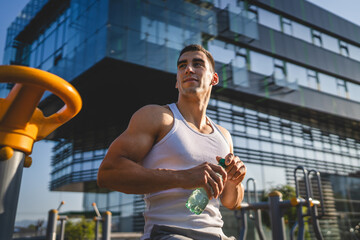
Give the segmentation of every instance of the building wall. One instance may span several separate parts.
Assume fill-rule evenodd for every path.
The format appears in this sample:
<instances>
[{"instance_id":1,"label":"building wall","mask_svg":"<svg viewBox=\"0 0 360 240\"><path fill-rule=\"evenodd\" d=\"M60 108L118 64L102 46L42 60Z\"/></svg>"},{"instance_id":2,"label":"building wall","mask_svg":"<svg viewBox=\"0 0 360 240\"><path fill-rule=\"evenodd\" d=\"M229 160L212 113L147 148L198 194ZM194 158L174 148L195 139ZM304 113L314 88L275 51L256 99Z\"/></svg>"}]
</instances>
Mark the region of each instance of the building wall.
<instances>
[{"instance_id":1,"label":"building wall","mask_svg":"<svg viewBox=\"0 0 360 240\"><path fill-rule=\"evenodd\" d=\"M202 44L213 53L221 83L214 89L207 114L217 123L225 127L232 133L235 153L246 163L248 169L247 178L255 177L260 192L275 186L286 184L294 185L294 168L299 165L318 170L323 174L349 179L349 175L358 177L360 169L360 134L359 130L360 108L360 43L360 27L303 0L275 1L235 1L228 0L210 1L153 0L143 1L118 0L64 1L55 0L41 1L31 0L26 11L31 13L26 21L17 19L9 28L4 63L21 64L52 72L73 83L80 91L86 101L81 115L50 137L58 143L53 150L51 190L85 191L84 208L90 210L92 201L96 201L100 209L114 211L114 231L141 231L141 213L144 206L140 202L141 196L126 195L97 188L95 181L98 168L109 144L124 128L123 124L140 105L151 103L170 103L174 83L163 83L175 78L177 57L180 50L189 43ZM347 236L345 221L356 222L359 218L354 212L354 208L344 209L342 203L353 204L360 200L356 194L351 194L345 199L335 194L340 226L343 236ZM225 230L228 234L237 235L236 219L227 212ZM45 110L58 104L50 94L46 94L42 106ZM155 86L147 83L156 79L166 79L153 84L160 86L158 92L146 93L146 88ZM143 96L143 101L120 98L129 92ZM0 94L5 92L8 86L1 85ZM353 180L345 180L344 185L351 186ZM168 93L163 99L154 97Z\"/></svg>"}]
</instances>

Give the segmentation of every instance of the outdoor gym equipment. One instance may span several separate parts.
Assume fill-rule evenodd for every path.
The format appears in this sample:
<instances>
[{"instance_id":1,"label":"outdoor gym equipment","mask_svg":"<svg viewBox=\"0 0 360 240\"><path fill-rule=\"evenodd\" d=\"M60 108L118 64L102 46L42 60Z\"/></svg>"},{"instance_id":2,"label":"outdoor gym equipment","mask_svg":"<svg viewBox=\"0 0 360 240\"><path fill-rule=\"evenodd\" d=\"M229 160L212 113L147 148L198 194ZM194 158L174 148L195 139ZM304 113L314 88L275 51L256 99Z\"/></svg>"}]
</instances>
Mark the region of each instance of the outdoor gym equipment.
<instances>
[{"instance_id":1,"label":"outdoor gym equipment","mask_svg":"<svg viewBox=\"0 0 360 240\"><path fill-rule=\"evenodd\" d=\"M57 221L61 221L60 222L59 240L64 240L65 234L65 223L68 219L68 217L64 215L60 215L58 214L61 207L66 202L62 201L57 209L53 209L49 210L48 215L48 221L46 233L46 240L56 240ZM111 219L112 215L111 212L107 211L105 212L103 218L101 215L96 205L96 203L93 203L92 205L96 213L96 216L94 217L95 225L95 240L99 240L99 222L102 222L102 240L110 240L111 238Z\"/></svg>"},{"instance_id":2,"label":"outdoor gym equipment","mask_svg":"<svg viewBox=\"0 0 360 240\"><path fill-rule=\"evenodd\" d=\"M64 215L58 215L60 209L62 205L66 204L64 203L66 202L62 201L57 209L53 209L49 210L48 215L48 220L46 234L46 240L56 240L56 235L57 221L60 221L60 235L59 240L64 240L65 230L65 223L68 219L68 217Z\"/></svg>"},{"instance_id":3,"label":"outdoor gym equipment","mask_svg":"<svg viewBox=\"0 0 360 240\"><path fill-rule=\"evenodd\" d=\"M101 216L99 211L97 207L95 201L92 205L96 213L96 215L94 218L95 224L96 222L95 229L95 240L99 240L99 222L102 222L102 240L110 240L111 238L111 219L112 215L110 211L108 211L104 212L103 216Z\"/></svg>"},{"instance_id":4,"label":"outdoor gym equipment","mask_svg":"<svg viewBox=\"0 0 360 240\"><path fill-rule=\"evenodd\" d=\"M235 212L235 216L241 221L239 240L246 239L247 231L247 212L251 210L254 211L254 215L250 215L250 219L254 220L255 227L260 240L264 240L265 236L262 229L261 214L261 210L268 210L270 217L272 233L272 240L286 240L285 231L285 227L283 215L284 209L291 207L297 207L297 221L291 230L290 237L291 240L295 239L295 231L298 227L297 240L303 240L305 230L304 217L310 217L315 235L318 240L323 240L318 220L324 215L324 204L320 177L320 173L314 170L308 171L303 166L299 166L294 170L294 174L296 185L296 196L290 200L282 200L282 194L277 191L270 192L268 202L258 202L258 199L255 180L251 178L247 180L246 186L247 190L247 203L242 203L240 208ZM313 199L313 193L310 178L312 173L315 173L318 187L318 191L320 200ZM305 187L305 198L300 198L300 190L299 183L297 180L297 171L299 170L303 171L303 179ZM249 182L253 181L254 194L255 202L250 202ZM321 205L321 215L318 214L317 206ZM306 214L303 213L303 206L306 206L307 210Z\"/></svg>"},{"instance_id":5,"label":"outdoor gym equipment","mask_svg":"<svg viewBox=\"0 0 360 240\"><path fill-rule=\"evenodd\" d=\"M80 95L71 84L59 77L48 72L33 68L21 66L8 65L0 66L0 83L11 83L15 84L11 91L5 99L0 98L0 240L6 240L11 239L13 232L20 187L23 167L29 167L31 164L31 158L27 155L31 154L34 142L44 138L57 128L71 119L79 112L82 106L82 101ZM56 113L47 117L37 107L45 91L50 91L61 99L66 104Z\"/></svg>"}]
</instances>

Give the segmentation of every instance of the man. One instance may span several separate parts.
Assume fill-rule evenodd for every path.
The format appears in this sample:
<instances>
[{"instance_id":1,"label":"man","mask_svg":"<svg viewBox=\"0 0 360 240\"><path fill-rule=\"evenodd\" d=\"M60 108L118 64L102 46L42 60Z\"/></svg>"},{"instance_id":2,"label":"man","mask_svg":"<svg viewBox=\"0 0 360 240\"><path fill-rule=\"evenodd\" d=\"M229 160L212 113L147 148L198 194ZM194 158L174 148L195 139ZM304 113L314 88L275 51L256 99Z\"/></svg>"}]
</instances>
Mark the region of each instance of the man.
<instances>
[{"instance_id":1,"label":"man","mask_svg":"<svg viewBox=\"0 0 360 240\"><path fill-rule=\"evenodd\" d=\"M229 209L234 209L240 206L244 193L242 182L245 176L246 168L242 161L233 154L233 147L231 137L227 130L213 123L206 115L206 111L211 93L212 87L218 83L219 78L214 69L214 61L212 55L200 45L189 45L181 51L177 64L178 68L176 86L179 92L178 102L166 106L152 105L145 106L134 113L126 130L111 144L98 172L98 186L130 194L145 194L146 209L144 214L145 226L143 239L232 239L225 236L221 228L223 224L219 208L219 201ZM184 205L193 190L200 187L204 188L210 200L203 213L199 215L192 214ZM218 162L221 158L225 158L226 169L219 167Z\"/></svg>"}]
</instances>

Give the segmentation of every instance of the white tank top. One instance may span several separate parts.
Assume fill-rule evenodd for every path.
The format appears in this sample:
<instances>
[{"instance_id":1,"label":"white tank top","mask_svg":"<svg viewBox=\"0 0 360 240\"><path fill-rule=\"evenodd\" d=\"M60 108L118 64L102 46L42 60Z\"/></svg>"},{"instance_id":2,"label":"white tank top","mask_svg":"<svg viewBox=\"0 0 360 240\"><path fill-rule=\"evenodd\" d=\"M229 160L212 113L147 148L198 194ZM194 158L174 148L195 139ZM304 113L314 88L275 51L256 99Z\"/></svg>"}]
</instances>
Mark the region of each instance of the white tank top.
<instances>
[{"instance_id":1,"label":"white tank top","mask_svg":"<svg viewBox=\"0 0 360 240\"><path fill-rule=\"evenodd\" d=\"M178 170L188 169L196 166L204 162L217 164L216 156L225 156L230 152L230 148L225 138L212 121L208 118L213 130L211 134L204 134L197 131L190 126L182 116L175 103L169 105L174 117L174 121L173 126L169 133L154 146L145 158L143 162L143 167L152 169L163 168ZM141 239L145 239L150 237L151 230L154 224L172 226L186 228L223 235L222 229L223 223L219 209L220 203L219 199L212 199L207 206L202 214L198 215L192 213L184 206L192 191L180 188L176 188L145 195L144 199L146 204L144 215L145 220L144 235Z\"/></svg>"}]
</instances>

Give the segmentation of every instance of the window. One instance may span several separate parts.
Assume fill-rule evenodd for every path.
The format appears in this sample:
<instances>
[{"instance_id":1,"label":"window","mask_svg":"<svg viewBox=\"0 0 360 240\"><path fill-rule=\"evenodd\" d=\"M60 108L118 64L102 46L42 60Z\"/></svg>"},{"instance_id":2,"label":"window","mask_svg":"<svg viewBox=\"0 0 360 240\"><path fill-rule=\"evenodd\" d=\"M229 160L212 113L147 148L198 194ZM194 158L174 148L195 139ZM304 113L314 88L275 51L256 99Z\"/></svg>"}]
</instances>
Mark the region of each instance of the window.
<instances>
[{"instance_id":1,"label":"window","mask_svg":"<svg viewBox=\"0 0 360 240\"><path fill-rule=\"evenodd\" d=\"M287 68L287 74L288 82L296 82L300 85L308 87L307 86L307 75L306 68L302 67L289 63L286 64Z\"/></svg>"},{"instance_id":2,"label":"window","mask_svg":"<svg viewBox=\"0 0 360 240\"><path fill-rule=\"evenodd\" d=\"M241 137L237 136L235 136L233 137L234 141L234 146L240 148L247 148L247 143L246 138Z\"/></svg>"},{"instance_id":3,"label":"window","mask_svg":"<svg viewBox=\"0 0 360 240\"><path fill-rule=\"evenodd\" d=\"M235 57L232 61L233 83L235 85L247 87L249 86L249 83L247 73L247 59L246 55L239 53L237 53Z\"/></svg>"},{"instance_id":4,"label":"window","mask_svg":"<svg viewBox=\"0 0 360 240\"><path fill-rule=\"evenodd\" d=\"M248 139L248 148L253 149L251 150L256 150L256 151L260 150L260 142L258 140L252 139Z\"/></svg>"},{"instance_id":5,"label":"window","mask_svg":"<svg viewBox=\"0 0 360 240\"><path fill-rule=\"evenodd\" d=\"M260 8L258 8L258 22L263 25L276 30L279 31L281 31L280 21L280 17L278 15Z\"/></svg>"},{"instance_id":6,"label":"window","mask_svg":"<svg viewBox=\"0 0 360 240\"><path fill-rule=\"evenodd\" d=\"M341 79L337 79L337 95L345 98L349 98L347 91L346 84L346 82L345 81Z\"/></svg>"},{"instance_id":7,"label":"window","mask_svg":"<svg viewBox=\"0 0 360 240\"><path fill-rule=\"evenodd\" d=\"M339 40L339 42L340 54L346 57L350 57L349 56L348 44L346 42Z\"/></svg>"},{"instance_id":8,"label":"window","mask_svg":"<svg viewBox=\"0 0 360 240\"><path fill-rule=\"evenodd\" d=\"M355 60L360 61L360 48L351 44L348 44L348 49L350 58L354 59Z\"/></svg>"},{"instance_id":9,"label":"window","mask_svg":"<svg viewBox=\"0 0 360 240\"><path fill-rule=\"evenodd\" d=\"M316 30L312 29L311 33L312 35L312 43L317 46L321 47L323 46L322 43L322 37L320 32Z\"/></svg>"},{"instance_id":10,"label":"window","mask_svg":"<svg viewBox=\"0 0 360 240\"><path fill-rule=\"evenodd\" d=\"M253 51L250 51L250 67L251 71L267 76L268 76L272 75L274 70L273 65L273 58Z\"/></svg>"},{"instance_id":11,"label":"window","mask_svg":"<svg viewBox=\"0 0 360 240\"><path fill-rule=\"evenodd\" d=\"M282 80L286 79L285 65L285 62L277 59L274 59L274 78L280 80Z\"/></svg>"},{"instance_id":12,"label":"window","mask_svg":"<svg viewBox=\"0 0 360 240\"><path fill-rule=\"evenodd\" d=\"M337 85L336 80L335 78L325 74L320 73L318 74L319 78L320 90L327 93L335 95L337 95Z\"/></svg>"},{"instance_id":13,"label":"window","mask_svg":"<svg viewBox=\"0 0 360 240\"><path fill-rule=\"evenodd\" d=\"M299 39L303 40L307 42L312 43L311 31L310 28L298 23L294 22L292 22L293 36Z\"/></svg>"},{"instance_id":14,"label":"window","mask_svg":"<svg viewBox=\"0 0 360 240\"><path fill-rule=\"evenodd\" d=\"M323 46L324 48L333 52L338 53L338 39L335 38L326 34L322 34L322 40Z\"/></svg>"},{"instance_id":15,"label":"window","mask_svg":"<svg viewBox=\"0 0 360 240\"><path fill-rule=\"evenodd\" d=\"M282 32L289 35L293 35L292 22L292 21L286 18L282 17L280 18L281 20L281 28Z\"/></svg>"},{"instance_id":16,"label":"window","mask_svg":"<svg viewBox=\"0 0 360 240\"><path fill-rule=\"evenodd\" d=\"M308 87L318 90L319 90L318 77L318 76L317 72L313 71L314 70L307 69L307 81Z\"/></svg>"},{"instance_id":17,"label":"window","mask_svg":"<svg viewBox=\"0 0 360 240\"><path fill-rule=\"evenodd\" d=\"M234 46L230 44L226 44L223 42L216 40L209 42L208 47L210 52L212 52L214 59L218 62L224 63L227 64L231 62L231 60L235 58L234 50Z\"/></svg>"},{"instance_id":18,"label":"window","mask_svg":"<svg viewBox=\"0 0 360 240\"><path fill-rule=\"evenodd\" d=\"M348 91L349 95L349 99L360 102L360 86L358 84L350 83L352 82L347 82Z\"/></svg>"},{"instance_id":19,"label":"window","mask_svg":"<svg viewBox=\"0 0 360 240\"><path fill-rule=\"evenodd\" d=\"M283 184L287 182L286 180L286 176L285 169L280 167L268 166L263 166L264 170L263 172L264 176L265 187L268 189L269 188L278 186L279 184Z\"/></svg>"}]
</instances>

